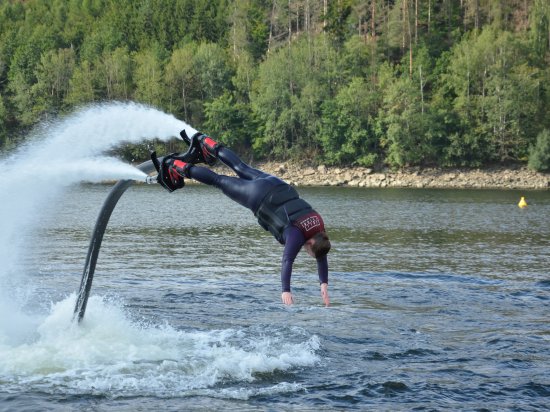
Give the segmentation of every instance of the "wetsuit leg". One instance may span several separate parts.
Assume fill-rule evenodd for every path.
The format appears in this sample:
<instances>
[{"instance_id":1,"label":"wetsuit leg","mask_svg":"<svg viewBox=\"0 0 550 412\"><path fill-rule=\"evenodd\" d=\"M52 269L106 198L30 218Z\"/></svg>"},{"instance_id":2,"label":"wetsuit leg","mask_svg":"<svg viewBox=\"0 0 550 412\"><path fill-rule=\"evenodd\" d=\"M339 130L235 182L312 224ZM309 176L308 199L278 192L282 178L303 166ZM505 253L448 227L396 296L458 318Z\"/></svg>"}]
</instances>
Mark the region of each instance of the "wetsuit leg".
<instances>
[{"instance_id":1,"label":"wetsuit leg","mask_svg":"<svg viewBox=\"0 0 550 412\"><path fill-rule=\"evenodd\" d=\"M256 187L253 180L248 180L235 177L220 175L207 168L197 166L193 166L188 169L189 176L195 180L200 182L220 189L226 196L245 207L254 210L256 199L255 191Z\"/></svg>"},{"instance_id":2,"label":"wetsuit leg","mask_svg":"<svg viewBox=\"0 0 550 412\"><path fill-rule=\"evenodd\" d=\"M239 158L237 154L230 149L226 147L222 146L218 151L218 158L226 165L236 172L239 177L244 179L251 180L256 179L260 177L266 177L270 175L260 170L254 168L250 166L245 163Z\"/></svg>"},{"instance_id":3,"label":"wetsuit leg","mask_svg":"<svg viewBox=\"0 0 550 412\"><path fill-rule=\"evenodd\" d=\"M187 174L192 178L200 182L220 189L226 196L240 204L255 212L268 191L273 187L282 183L279 179L270 175L264 173L265 177L260 176L251 180L243 178L220 175L207 168L194 165L188 169Z\"/></svg>"}]
</instances>

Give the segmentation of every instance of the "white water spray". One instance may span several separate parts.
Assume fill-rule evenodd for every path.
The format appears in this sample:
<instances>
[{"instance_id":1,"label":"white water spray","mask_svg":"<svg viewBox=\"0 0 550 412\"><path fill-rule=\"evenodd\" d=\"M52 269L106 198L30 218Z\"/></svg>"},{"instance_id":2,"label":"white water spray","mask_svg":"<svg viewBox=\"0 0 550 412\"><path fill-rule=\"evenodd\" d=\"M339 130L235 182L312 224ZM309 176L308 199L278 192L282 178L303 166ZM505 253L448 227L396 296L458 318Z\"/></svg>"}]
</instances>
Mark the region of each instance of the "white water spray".
<instances>
[{"instance_id":1,"label":"white water spray","mask_svg":"<svg viewBox=\"0 0 550 412\"><path fill-rule=\"evenodd\" d=\"M156 326L131 322L120 305L93 296L89 302L90 310L85 320L79 324L71 321L76 295L52 305L50 314L36 327L36 338L25 344L4 344L0 339L0 380L5 391L17 393L37 390L41 393L84 395L98 395L110 397L133 397L152 396L158 398L202 395L246 400L251 396L299 391L305 389L299 384L286 383L240 389L239 384L226 388L227 382L254 382L257 374L312 366L320 360L315 353L321 345L317 336L308 337L304 334L302 342L290 343L287 336L272 329L258 336L248 331L230 329L199 332L179 331L168 325ZM214 388L221 383L222 389Z\"/></svg>"},{"instance_id":2,"label":"white water spray","mask_svg":"<svg viewBox=\"0 0 550 412\"><path fill-rule=\"evenodd\" d=\"M125 143L135 143L154 138L167 141L175 136L184 128L189 135L195 134L196 130L172 116L150 107L136 104L111 103L88 107L62 120L45 125L26 143L10 156L0 161L0 311L0 333L7 330L19 311L32 292L21 268L21 262L27 250L27 245L33 242L33 228L49 213L53 211L57 199L65 187L82 181L97 182L105 180L131 179L144 180L145 173L117 159L105 156L105 152ZM13 316L3 316L11 311Z\"/></svg>"}]
</instances>

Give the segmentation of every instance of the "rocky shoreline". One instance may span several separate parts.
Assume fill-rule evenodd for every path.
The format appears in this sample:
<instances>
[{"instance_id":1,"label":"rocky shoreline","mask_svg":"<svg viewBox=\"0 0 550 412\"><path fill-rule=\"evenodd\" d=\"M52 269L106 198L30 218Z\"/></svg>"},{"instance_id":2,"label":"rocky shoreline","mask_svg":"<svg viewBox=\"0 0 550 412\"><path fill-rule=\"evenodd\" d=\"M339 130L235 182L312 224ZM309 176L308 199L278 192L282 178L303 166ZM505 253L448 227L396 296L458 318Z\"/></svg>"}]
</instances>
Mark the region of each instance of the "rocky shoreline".
<instances>
[{"instance_id":1,"label":"rocky shoreline","mask_svg":"<svg viewBox=\"0 0 550 412\"><path fill-rule=\"evenodd\" d=\"M460 169L410 168L394 171L389 170L377 171L370 168L356 167L349 168L329 167L322 165L316 167L304 166L288 163L269 162L253 164L253 166L279 177L291 184L297 186L341 186L371 188L412 188L487 189L521 189L544 190L550 189L550 174L535 172L525 167L495 167L480 169ZM227 174L227 168L220 166L215 166L217 172Z\"/></svg>"}]
</instances>

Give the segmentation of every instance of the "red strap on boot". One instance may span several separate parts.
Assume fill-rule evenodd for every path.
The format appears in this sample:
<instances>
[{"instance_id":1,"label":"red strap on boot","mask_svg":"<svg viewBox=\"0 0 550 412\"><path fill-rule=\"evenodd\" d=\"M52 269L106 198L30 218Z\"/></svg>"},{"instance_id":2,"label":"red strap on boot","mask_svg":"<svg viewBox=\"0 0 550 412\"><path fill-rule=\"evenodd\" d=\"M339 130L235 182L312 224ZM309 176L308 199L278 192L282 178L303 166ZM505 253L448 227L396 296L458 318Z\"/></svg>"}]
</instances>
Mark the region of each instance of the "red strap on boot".
<instances>
[{"instance_id":1,"label":"red strap on boot","mask_svg":"<svg viewBox=\"0 0 550 412\"><path fill-rule=\"evenodd\" d=\"M209 146L209 149L213 150L216 148L217 144L218 143L211 138L207 136L204 140L204 143Z\"/></svg>"}]
</instances>

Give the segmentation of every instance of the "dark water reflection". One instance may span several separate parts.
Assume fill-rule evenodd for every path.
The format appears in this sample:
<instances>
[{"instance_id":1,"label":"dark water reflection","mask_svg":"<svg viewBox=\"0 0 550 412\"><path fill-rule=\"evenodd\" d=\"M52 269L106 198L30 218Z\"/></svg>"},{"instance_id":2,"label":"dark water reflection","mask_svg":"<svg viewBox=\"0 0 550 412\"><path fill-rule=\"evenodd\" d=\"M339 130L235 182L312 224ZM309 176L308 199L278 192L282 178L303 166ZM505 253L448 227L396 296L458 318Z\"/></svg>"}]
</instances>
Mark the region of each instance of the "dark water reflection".
<instances>
[{"instance_id":1,"label":"dark water reflection","mask_svg":"<svg viewBox=\"0 0 550 412\"><path fill-rule=\"evenodd\" d=\"M64 401L72 407L125 410L167 409L324 410L482 410L537 410L546 408L550 394L550 324L548 320L550 293L550 192L420 190L327 188L305 188L299 192L322 213L334 245L330 258L331 309L321 308L314 264L302 253L296 261L293 285L298 304L289 309L280 304L279 262L282 248L257 225L251 214L210 188L192 185L170 196L154 187L132 187L120 200L105 237L97 269L94 294L113 296L122 301L132 317L185 330L223 330L231 327L245 334L235 342L238 346L265 334L299 342L312 336L319 337L318 362L313 366L257 374L254 381L226 380L197 392L141 397L133 393L94 397L87 394L67 398L56 389L1 396L8 408L35 405L47 408ZM103 186L80 186L67 193L53 218L44 221L43 236L28 264L39 276L36 305L45 309L51 301L60 300L77 289L89 239L96 215L110 188ZM261 388L299 384L296 390L265 392ZM517 207L520 196L526 196L530 208L522 210ZM234 392L245 390L250 394L241 399Z\"/></svg>"}]
</instances>

